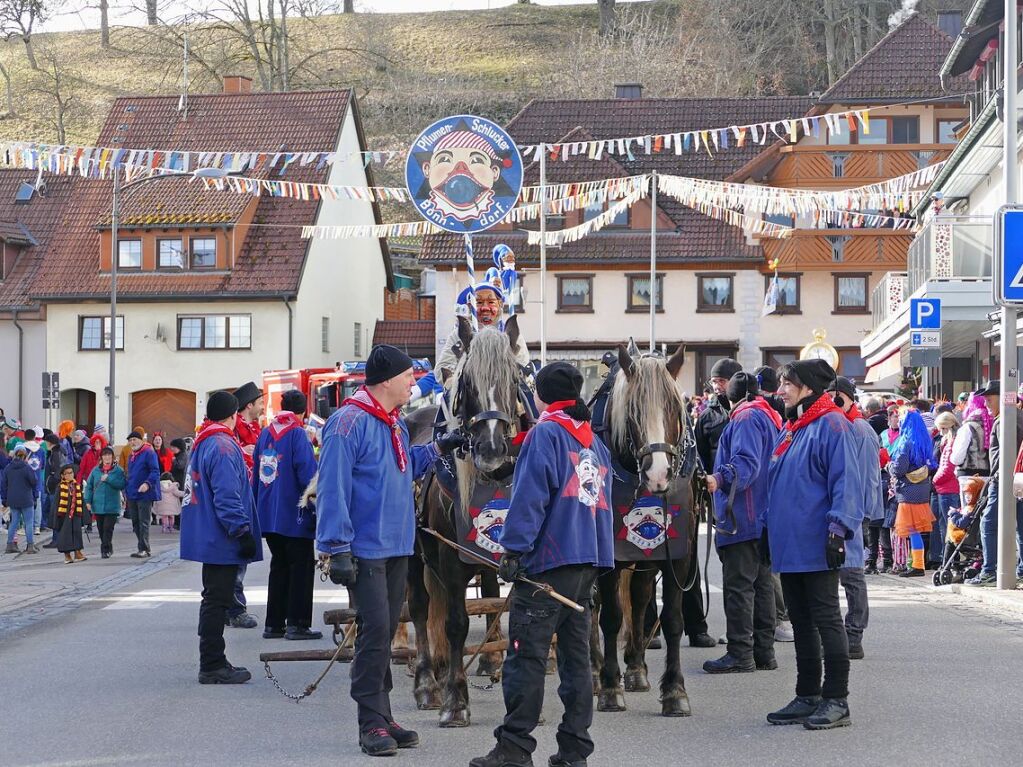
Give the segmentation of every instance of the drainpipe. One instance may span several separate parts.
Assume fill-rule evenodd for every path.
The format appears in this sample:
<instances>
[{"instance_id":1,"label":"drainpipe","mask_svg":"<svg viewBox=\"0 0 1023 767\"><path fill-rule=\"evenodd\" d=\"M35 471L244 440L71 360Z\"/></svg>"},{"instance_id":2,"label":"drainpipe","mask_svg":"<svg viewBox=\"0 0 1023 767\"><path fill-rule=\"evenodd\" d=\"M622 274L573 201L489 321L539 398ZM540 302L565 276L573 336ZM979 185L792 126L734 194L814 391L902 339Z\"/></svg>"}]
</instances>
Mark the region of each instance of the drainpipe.
<instances>
[{"instance_id":1,"label":"drainpipe","mask_svg":"<svg viewBox=\"0 0 1023 767\"><path fill-rule=\"evenodd\" d=\"M287 368L292 369L293 343L293 311L288 300L287 296L282 296L282 300L284 303L289 315L288 326L288 359Z\"/></svg>"},{"instance_id":2,"label":"drainpipe","mask_svg":"<svg viewBox=\"0 0 1023 767\"><path fill-rule=\"evenodd\" d=\"M24 330L18 320L18 308L12 308L13 325L17 328L19 336L18 347L18 417L23 418L24 411L23 406L23 396L24 374L23 366L24 346Z\"/></svg>"}]
</instances>

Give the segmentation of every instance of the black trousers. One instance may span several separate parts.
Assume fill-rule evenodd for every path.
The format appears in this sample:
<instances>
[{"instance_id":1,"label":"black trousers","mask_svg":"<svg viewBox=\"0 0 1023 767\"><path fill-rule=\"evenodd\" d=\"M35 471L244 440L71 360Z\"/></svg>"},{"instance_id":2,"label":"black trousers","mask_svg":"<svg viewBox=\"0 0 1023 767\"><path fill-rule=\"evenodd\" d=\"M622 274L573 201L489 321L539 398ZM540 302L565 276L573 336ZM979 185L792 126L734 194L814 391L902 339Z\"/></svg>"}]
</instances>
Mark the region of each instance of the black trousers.
<instances>
[{"instance_id":1,"label":"black trousers","mask_svg":"<svg viewBox=\"0 0 1023 767\"><path fill-rule=\"evenodd\" d=\"M769 567L761 563L759 540L751 540L718 547L718 555L722 565L722 584L726 624L727 650L730 655L743 661L754 660L758 663L765 663L774 659L774 633L776 616L775 607L774 582Z\"/></svg>"},{"instance_id":2,"label":"black trousers","mask_svg":"<svg viewBox=\"0 0 1023 767\"><path fill-rule=\"evenodd\" d=\"M203 564L202 569L203 592L199 612L199 624L198 628L200 659L200 671L214 671L228 665L225 653L224 633L227 609L233 604L235 579L238 565Z\"/></svg>"},{"instance_id":3,"label":"black trousers","mask_svg":"<svg viewBox=\"0 0 1023 767\"><path fill-rule=\"evenodd\" d=\"M589 732L593 717L593 694L589 655L590 605L597 569L589 565L576 565L557 568L538 575L534 579L550 584L556 591L587 608L579 613L526 586L515 584L509 611L509 648L503 665L502 684L506 713L503 723L495 731L495 737L532 753L538 744L531 734L541 715L547 659L553 635L558 635L557 662L560 682L558 692L565 709L556 737L560 755L568 762L584 760L595 750Z\"/></svg>"},{"instance_id":4,"label":"black trousers","mask_svg":"<svg viewBox=\"0 0 1023 767\"><path fill-rule=\"evenodd\" d=\"M312 539L286 536L268 532L265 536L271 555L268 584L268 597L265 626L275 628L286 626L308 628L312 625L313 594L315 571L315 563Z\"/></svg>"},{"instance_id":5,"label":"black trousers","mask_svg":"<svg viewBox=\"0 0 1023 767\"><path fill-rule=\"evenodd\" d=\"M385 728L393 720L389 697L392 688L391 665L391 643L398 627L401 608L405 598L408 557L394 557L383 559L359 559L357 579L351 591L355 600L357 632L351 675L351 696L358 706L358 719L360 734L375 728Z\"/></svg>"},{"instance_id":6,"label":"black trousers","mask_svg":"<svg viewBox=\"0 0 1023 767\"><path fill-rule=\"evenodd\" d=\"M113 550L112 541L113 534L118 518L119 514L101 514L96 516L98 530L100 538L101 548L101 554L104 553L112 554Z\"/></svg>"},{"instance_id":7,"label":"black trousers","mask_svg":"<svg viewBox=\"0 0 1023 767\"><path fill-rule=\"evenodd\" d=\"M794 633L797 671L796 696L822 696L826 698L846 698L848 694L848 681L850 665L847 636L842 617L839 599L839 570L781 574L784 596ZM822 643L823 647L823 686L821 681L822 671Z\"/></svg>"},{"instance_id":8,"label":"black trousers","mask_svg":"<svg viewBox=\"0 0 1023 767\"><path fill-rule=\"evenodd\" d=\"M893 561L893 555L890 529L883 527L883 521L871 522L865 529L865 542L869 551L868 562L876 565L879 561L883 561L890 567Z\"/></svg>"}]
</instances>

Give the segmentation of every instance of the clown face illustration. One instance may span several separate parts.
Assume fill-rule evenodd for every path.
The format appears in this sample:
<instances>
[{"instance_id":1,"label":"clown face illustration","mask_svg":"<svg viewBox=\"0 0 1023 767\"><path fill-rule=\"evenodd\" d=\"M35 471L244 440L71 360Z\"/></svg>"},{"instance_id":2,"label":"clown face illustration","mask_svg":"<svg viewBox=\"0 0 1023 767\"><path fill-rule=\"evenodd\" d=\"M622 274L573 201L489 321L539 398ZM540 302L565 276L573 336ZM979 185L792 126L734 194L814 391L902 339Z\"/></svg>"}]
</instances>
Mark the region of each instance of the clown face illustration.
<instances>
[{"instance_id":1,"label":"clown face illustration","mask_svg":"<svg viewBox=\"0 0 1023 767\"><path fill-rule=\"evenodd\" d=\"M501 175L501 163L491 144L485 139L469 131L453 131L438 142L429 161L424 163L422 169L431 189L431 196L436 206L460 221L477 218L489 211L493 201L493 189Z\"/></svg>"},{"instance_id":2,"label":"clown face illustration","mask_svg":"<svg viewBox=\"0 0 1023 767\"><path fill-rule=\"evenodd\" d=\"M663 509L657 497L639 497L622 519L626 532L625 539L648 554L665 542L667 531L664 523L665 517Z\"/></svg>"},{"instance_id":3,"label":"clown face illustration","mask_svg":"<svg viewBox=\"0 0 1023 767\"><path fill-rule=\"evenodd\" d=\"M259 479L264 486L272 484L276 479L278 475L278 456L276 452L270 451L266 451L259 456Z\"/></svg>"},{"instance_id":4,"label":"clown face illustration","mask_svg":"<svg viewBox=\"0 0 1023 767\"><path fill-rule=\"evenodd\" d=\"M601 498L601 470L593 451L584 448L580 450L578 462L575 467L575 471L578 482L578 497L580 502L592 509L596 508Z\"/></svg>"},{"instance_id":5,"label":"clown face illustration","mask_svg":"<svg viewBox=\"0 0 1023 767\"><path fill-rule=\"evenodd\" d=\"M485 505L473 520L474 527L476 532L475 542L478 547L493 554L503 553L504 549L501 545L500 541L509 507L509 500L496 498Z\"/></svg>"}]
</instances>

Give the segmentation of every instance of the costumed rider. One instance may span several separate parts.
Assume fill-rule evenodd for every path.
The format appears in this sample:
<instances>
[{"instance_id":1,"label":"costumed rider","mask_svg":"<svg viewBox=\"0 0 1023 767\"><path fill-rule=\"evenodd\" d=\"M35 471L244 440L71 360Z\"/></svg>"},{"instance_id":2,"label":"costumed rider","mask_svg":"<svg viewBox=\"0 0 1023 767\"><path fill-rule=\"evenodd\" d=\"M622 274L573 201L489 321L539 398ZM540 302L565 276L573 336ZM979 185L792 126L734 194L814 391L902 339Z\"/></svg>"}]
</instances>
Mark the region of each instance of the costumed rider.
<instances>
[{"instance_id":1,"label":"costumed rider","mask_svg":"<svg viewBox=\"0 0 1023 767\"><path fill-rule=\"evenodd\" d=\"M478 324L480 328L493 327L503 331L504 324L502 318L505 302L505 294L500 287L484 282L475 287ZM456 347L460 348L457 321L438 358L436 369L445 383L456 369L459 356L456 352ZM457 299L455 312L456 316L470 316L469 296L473 289L465 288ZM520 366L529 369L531 364L526 343L520 339L517 360Z\"/></svg>"},{"instance_id":2,"label":"costumed rider","mask_svg":"<svg viewBox=\"0 0 1023 767\"><path fill-rule=\"evenodd\" d=\"M515 255L512 249L506 244L497 244L492 251L494 265L486 272L485 281L501 288L506 298L509 314L514 314L521 301L521 292L518 274L515 268L516 262Z\"/></svg>"},{"instance_id":3,"label":"costumed rider","mask_svg":"<svg viewBox=\"0 0 1023 767\"><path fill-rule=\"evenodd\" d=\"M781 709L766 715L769 722L777 725L801 723L808 729L827 729L851 724L848 703L849 651L838 596L839 570L845 562L846 552L862 522L862 483L851 425L826 390L836 376L833 368L820 358L789 363L780 370L781 393L786 406L786 425L771 455L766 521L772 570L779 573L794 635L796 659L796 697Z\"/></svg>"},{"instance_id":4,"label":"costumed rider","mask_svg":"<svg viewBox=\"0 0 1023 767\"><path fill-rule=\"evenodd\" d=\"M331 581L349 587L357 614L358 631L351 673L351 696L357 704L360 748L372 756L393 755L399 749L418 746L418 733L400 727L392 717L389 693L392 687L390 648L405 597L408 558L413 552L415 532L413 481L421 477L440 455L466 444L460 432L443 436L434 444L410 447L408 429L399 411L407 403L414 378L412 359L394 346L378 345L371 350L366 363L366 383L344 402L323 427L318 480L316 549L322 559L328 558Z\"/></svg>"},{"instance_id":5,"label":"costumed rider","mask_svg":"<svg viewBox=\"0 0 1023 767\"><path fill-rule=\"evenodd\" d=\"M508 651L503 665L502 682L506 716L495 732L497 743L489 754L471 760L470 767L532 767L531 755L537 744L532 734L541 714L547 657L554 633L558 636L559 695L566 709L557 733L558 751L547 763L552 767L583 766L595 747L589 735L593 711L593 694L589 655L591 589L600 569L613 567L613 525L610 505L612 484L611 457L606 447L591 430L590 413L580 398L583 381L581 374L567 362L554 362L537 373L536 406L543 411L536 426L527 433L519 458L501 542L506 551L500 560L500 577L513 584L509 614ZM560 604L535 588L515 581L522 573L550 585L555 591L587 608L581 614Z\"/></svg>"}]
</instances>

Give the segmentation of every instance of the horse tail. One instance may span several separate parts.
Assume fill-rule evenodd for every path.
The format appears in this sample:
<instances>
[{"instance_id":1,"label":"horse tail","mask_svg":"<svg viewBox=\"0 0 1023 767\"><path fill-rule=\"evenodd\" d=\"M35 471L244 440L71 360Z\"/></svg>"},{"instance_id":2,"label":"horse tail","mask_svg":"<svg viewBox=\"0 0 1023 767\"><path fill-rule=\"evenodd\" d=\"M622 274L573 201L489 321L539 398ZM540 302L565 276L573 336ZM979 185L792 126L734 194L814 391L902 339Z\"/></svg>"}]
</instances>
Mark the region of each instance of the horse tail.
<instances>
[{"instance_id":1,"label":"horse tail","mask_svg":"<svg viewBox=\"0 0 1023 767\"><path fill-rule=\"evenodd\" d=\"M427 625L427 633L434 669L446 668L448 662L449 648L446 631L446 625L448 614L448 596L443 584L436 576L431 568L426 567L424 572L426 588L429 595L429 607Z\"/></svg>"},{"instance_id":2,"label":"horse tail","mask_svg":"<svg viewBox=\"0 0 1023 767\"><path fill-rule=\"evenodd\" d=\"M632 634L632 614L631 583L633 572L631 569L623 569L620 575L618 587L618 599L622 614L622 627L619 633L619 638L629 638Z\"/></svg>"}]
</instances>

